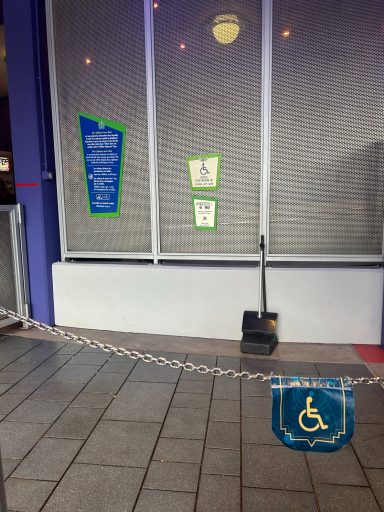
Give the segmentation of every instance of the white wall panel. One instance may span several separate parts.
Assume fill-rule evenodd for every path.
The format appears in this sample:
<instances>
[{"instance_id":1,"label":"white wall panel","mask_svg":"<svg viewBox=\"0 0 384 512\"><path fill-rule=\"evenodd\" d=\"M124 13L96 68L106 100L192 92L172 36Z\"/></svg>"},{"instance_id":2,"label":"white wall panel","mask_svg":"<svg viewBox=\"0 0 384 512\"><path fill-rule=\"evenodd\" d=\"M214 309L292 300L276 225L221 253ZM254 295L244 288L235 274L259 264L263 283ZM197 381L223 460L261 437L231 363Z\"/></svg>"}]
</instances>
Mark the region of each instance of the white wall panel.
<instances>
[{"instance_id":1,"label":"white wall panel","mask_svg":"<svg viewBox=\"0 0 384 512\"><path fill-rule=\"evenodd\" d=\"M105 263L55 263L53 267L54 294L56 323L61 325L105 330L239 340L241 336L241 328L243 309L257 309L257 290L258 272L256 268L238 268L115 264ZM266 270L269 309L279 313L278 326L279 341L285 342L358 343L380 344L382 304L383 298L383 269L376 268L316 269L284 269L270 268Z\"/></svg>"}]
</instances>

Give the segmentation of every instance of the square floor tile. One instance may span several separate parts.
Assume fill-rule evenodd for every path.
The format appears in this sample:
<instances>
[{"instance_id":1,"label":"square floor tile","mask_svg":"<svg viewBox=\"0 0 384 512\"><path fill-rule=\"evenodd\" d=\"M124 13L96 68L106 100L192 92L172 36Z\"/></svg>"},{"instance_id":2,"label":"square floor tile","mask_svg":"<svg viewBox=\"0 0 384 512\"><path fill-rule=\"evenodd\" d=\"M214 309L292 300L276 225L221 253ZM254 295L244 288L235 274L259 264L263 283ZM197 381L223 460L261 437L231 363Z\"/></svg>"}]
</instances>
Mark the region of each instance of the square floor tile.
<instances>
[{"instance_id":1,"label":"square floor tile","mask_svg":"<svg viewBox=\"0 0 384 512\"><path fill-rule=\"evenodd\" d=\"M303 453L290 450L282 446L274 446L254 445L248 444L243 446L243 485L247 487L256 487L303 491L312 492L312 487L305 459Z\"/></svg>"},{"instance_id":2,"label":"square floor tile","mask_svg":"<svg viewBox=\"0 0 384 512\"><path fill-rule=\"evenodd\" d=\"M203 408L209 408L210 404L210 395L203 394L185 393L175 393L171 405L172 407L196 409Z\"/></svg>"},{"instance_id":3,"label":"square floor tile","mask_svg":"<svg viewBox=\"0 0 384 512\"><path fill-rule=\"evenodd\" d=\"M0 414L8 415L6 414L8 414L24 401L28 396L28 394L14 394L6 393L1 396L0 397Z\"/></svg>"},{"instance_id":4,"label":"square floor tile","mask_svg":"<svg viewBox=\"0 0 384 512\"><path fill-rule=\"evenodd\" d=\"M241 359L241 370L249 372L253 374L260 373L268 374L272 373L276 375L283 375L283 367L281 361L262 359L264 360L258 359Z\"/></svg>"},{"instance_id":5,"label":"square floor tile","mask_svg":"<svg viewBox=\"0 0 384 512\"><path fill-rule=\"evenodd\" d=\"M7 417L7 421L39 423L53 423L61 414L65 410L69 403L70 402L59 402L35 400L26 400L21 404Z\"/></svg>"},{"instance_id":6,"label":"square floor tile","mask_svg":"<svg viewBox=\"0 0 384 512\"><path fill-rule=\"evenodd\" d=\"M8 389L12 387L12 384L10 383L6 384L2 383L4 384L0 384L0 395L4 394Z\"/></svg>"},{"instance_id":7,"label":"square floor tile","mask_svg":"<svg viewBox=\"0 0 384 512\"><path fill-rule=\"evenodd\" d=\"M143 382L141 381L148 382L171 383L176 383L178 382L181 371L180 369L175 369L168 366L159 366L152 363L146 363L140 360L135 367L129 375L128 381Z\"/></svg>"},{"instance_id":8,"label":"square floor tile","mask_svg":"<svg viewBox=\"0 0 384 512\"><path fill-rule=\"evenodd\" d=\"M39 377L47 379L51 376L58 371L58 367L54 366L46 366L40 365L32 371L29 375L29 377Z\"/></svg>"},{"instance_id":9,"label":"square floor tile","mask_svg":"<svg viewBox=\"0 0 384 512\"><path fill-rule=\"evenodd\" d=\"M171 406L165 420L161 434L162 437L194 439L204 439L207 425L208 415L208 409L194 409L172 408Z\"/></svg>"},{"instance_id":10,"label":"square floor tile","mask_svg":"<svg viewBox=\"0 0 384 512\"><path fill-rule=\"evenodd\" d=\"M240 450L226 450L205 448L202 470L202 473L222 475L240 476Z\"/></svg>"},{"instance_id":11,"label":"square floor tile","mask_svg":"<svg viewBox=\"0 0 384 512\"><path fill-rule=\"evenodd\" d=\"M202 440L179 439L171 438L160 438L158 441L155 452L153 456L153 460L165 461L201 463L204 441Z\"/></svg>"},{"instance_id":12,"label":"square floor tile","mask_svg":"<svg viewBox=\"0 0 384 512\"><path fill-rule=\"evenodd\" d=\"M70 365L66 364L57 371L49 380L51 382L65 382L84 383L88 383L98 370L99 366L87 365Z\"/></svg>"},{"instance_id":13,"label":"square floor tile","mask_svg":"<svg viewBox=\"0 0 384 512\"><path fill-rule=\"evenodd\" d=\"M218 356L217 361L217 366L224 370L227 370L232 369L238 372L240 371L240 358L236 357ZM224 381L228 378L224 377ZM229 379L227 380L231 380L233 379Z\"/></svg>"},{"instance_id":14,"label":"square floor tile","mask_svg":"<svg viewBox=\"0 0 384 512\"><path fill-rule=\"evenodd\" d=\"M43 509L43 512L72 512L76 511L87 512L132 512L145 473L145 469L135 468L85 465L86 464L73 464L69 469Z\"/></svg>"},{"instance_id":15,"label":"square floor tile","mask_svg":"<svg viewBox=\"0 0 384 512\"><path fill-rule=\"evenodd\" d=\"M33 362L42 363L52 355L60 349L55 347L40 348L40 345L24 354L23 356L18 359L18 362Z\"/></svg>"},{"instance_id":16,"label":"square floor tile","mask_svg":"<svg viewBox=\"0 0 384 512\"><path fill-rule=\"evenodd\" d=\"M80 408L74 407L72 408L68 408L52 426L45 435L45 437L63 438L72 439L86 439L94 428L104 412L104 409Z\"/></svg>"},{"instance_id":17,"label":"square floor tile","mask_svg":"<svg viewBox=\"0 0 384 512\"><path fill-rule=\"evenodd\" d=\"M287 376L293 376L314 377L318 377L318 372L315 363L307 362L286 361L282 361L283 373Z\"/></svg>"},{"instance_id":18,"label":"square floor tile","mask_svg":"<svg viewBox=\"0 0 384 512\"><path fill-rule=\"evenodd\" d=\"M73 402L71 402L70 407L93 408L97 408L97 409L101 408L106 409L113 399L113 394L93 393L82 392L77 396Z\"/></svg>"},{"instance_id":19,"label":"square floor tile","mask_svg":"<svg viewBox=\"0 0 384 512\"><path fill-rule=\"evenodd\" d=\"M213 422L209 422L206 441L206 447L212 448L233 449L240 449L240 423Z\"/></svg>"},{"instance_id":20,"label":"square floor tile","mask_svg":"<svg viewBox=\"0 0 384 512\"><path fill-rule=\"evenodd\" d=\"M27 374L39 366L39 363L35 362L26 362L24 363L17 360L12 363L4 367L3 367L2 371L7 372L22 372L26 374Z\"/></svg>"},{"instance_id":21,"label":"square floor tile","mask_svg":"<svg viewBox=\"0 0 384 512\"><path fill-rule=\"evenodd\" d=\"M36 376L28 375L25 377L16 384L9 389L9 393L16 394L30 394L38 388L47 378L46 376Z\"/></svg>"},{"instance_id":22,"label":"square floor tile","mask_svg":"<svg viewBox=\"0 0 384 512\"><path fill-rule=\"evenodd\" d=\"M106 353L102 348L89 346L90 345L83 345L83 347L81 351L83 353L99 354L103 354L105 355ZM111 356L111 353L109 353L109 356ZM120 356L123 357L125 356ZM91 331L90 332L91 334Z\"/></svg>"},{"instance_id":23,"label":"square floor tile","mask_svg":"<svg viewBox=\"0 0 384 512\"><path fill-rule=\"evenodd\" d=\"M220 400L240 400L240 379L233 379L221 377L216 377L214 381L213 393L212 398Z\"/></svg>"},{"instance_id":24,"label":"square floor tile","mask_svg":"<svg viewBox=\"0 0 384 512\"><path fill-rule=\"evenodd\" d=\"M56 353L50 357L42 363L41 367L56 367L56 372L58 368L62 366L70 360L72 356L70 355L66 355L58 353Z\"/></svg>"},{"instance_id":25,"label":"square floor tile","mask_svg":"<svg viewBox=\"0 0 384 512\"><path fill-rule=\"evenodd\" d=\"M73 355L79 352L83 349L83 345L79 344L75 342L71 342L67 344L56 353L58 355Z\"/></svg>"},{"instance_id":26,"label":"square floor tile","mask_svg":"<svg viewBox=\"0 0 384 512\"><path fill-rule=\"evenodd\" d=\"M13 459L3 458L2 456L3 474L4 479L8 478L14 470L16 467L21 461L21 459Z\"/></svg>"},{"instance_id":27,"label":"square floor tile","mask_svg":"<svg viewBox=\"0 0 384 512\"><path fill-rule=\"evenodd\" d=\"M210 415L210 421L236 422L240 422L240 401L226 400L212 400L211 404Z\"/></svg>"},{"instance_id":28,"label":"square floor tile","mask_svg":"<svg viewBox=\"0 0 384 512\"><path fill-rule=\"evenodd\" d=\"M204 474L201 477L197 502L196 512L232 512L239 511L241 506L240 489L240 477L209 475Z\"/></svg>"},{"instance_id":29,"label":"square floor tile","mask_svg":"<svg viewBox=\"0 0 384 512\"><path fill-rule=\"evenodd\" d=\"M55 347L57 351L58 350L62 348L66 345L66 341L59 341L50 339L46 340L42 339L39 342L38 348L41 349L45 348L53 351Z\"/></svg>"},{"instance_id":30,"label":"square floor tile","mask_svg":"<svg viewBox=\"0 0 384 512\"><path fill-rule=\"evenodd\" d=\"M365 486L369 486L364 473L350 445L348 445L343 448L335 452L329 453L308 453L307 457L314 482L319 483L344 485Z\"/></svg>"},{"instance_id":31,"label":"square floor tile","mask_svg":"<svg viewBox=\"0 0 384 512\"><path fill-rule=\"evenodd\" d=\"M317 508L314 494L307 492L283 491L285 490L250 488L243 488L243 512L317 512Z\"/></svg>"},{"instance_id":32,"label":"square floor tile","mask_svg":"<svg viewBox=\"0 0 384 512\"><path fill-rule=\"evenodd\" d=\"M194 512L195 497L196 495L192 493L165 491L143 489L140 494L137 504L135 508L135 512Z\"/></svg>"},{"instance_id":33,"label":"square floor tile","mask_svg":"<svg viewBox=\"0 0 384 512\"><path fill-rule=\"evenodd\" d=\"M271 419L265 418L242 418L242 442L246 444L254 444L277 445L282 445L275 435L272 430Z\"/></svg>"},{"instance_id":34,"label":"square floor tile","mask_svg":"<svg viewBox=\"0 0 384 512\"><path fill-rule=\"evenodd\" d=\"M369 481L370 486L381 508L384 510L384 469L366 469L366 475Z\"/></svg>"},{"instance_id":35,"label":"square floor tile","mask_svg":"<svg viewBox=\"0 0 384 512\"><path fill-rule=\"evenodd\" d=\"M168 462L152 461L149 467L148 472L143 487L149 489L153 489L190 492L196 492L199 478L200 465L196 464L173 462Z\"/></svg>"},{"instance_id":36,"label":"square floor tile","mask_svg":"<svg viewBox=\"0 0 384 512\"><path fill-rule=\"evenodd\" d=\"M0 374L0 384L14 384L20 380L25 376L25 372L9 372L1 371Z\"/></svg>"},{"instance_id":37,"label":"square floor tile","mask_svg":"<svg viewBox=\"0 0 384 512\"><path fill-rule=\"evenodd\" d=\"M384 424L384 389L377 385L358 385L354 386L355 402L355 421L358 423L367 423Z\"/></svg>"},{"instance_id":38,"label":"square floor tile","mask_svg":"<svg viewBox=\"0 0 384 512\"><path fill-rule=\"evenodd\" d=\"M160 383L130 382L126 382L121 389L116 397L108 408L105 413L104 419L128 421L158 422L162 422L166 414L174 392L175 384Z\"/></svg>"},{"instance_id":39,"label":"square floor tile","mask_svg":"<svg viewBox=\"0 0 384 512\"><path fill-rule=\"evenodd\" d=\"M25 458L13 473L13 477L36 480L57 481L61 478L68 467L76 455L82 444L83 441L66 439L56 439L42 438Z\"/></svg>"},{"instance_id":40,"label":"square floor tile","mask_svg":"<svg viewBox=\"0 0 384 512\"><path fill-rule=\"evenodd\" d=\"M0 369L4 369L6 371L10 366L14 366L14 363L24 354L24 350L2 350L0 354ZM13 371L17 371L15 370L10 370Z\"/></svg>"},{"instance_id":41,"label":"square floor tile","mask_svg":"<svg viewBox=\"0 0 384 512\"><path fill-rule=\"evenodd\" d=\"M100 370L100 373L120 373L124 374L128 376L134 367L137 362L138 361L131 360L127 360L127 361L119 363L115 362L111 362L109 361L104 364Z\"/></svg>"},{"instance_id":42,"label":"square floor tile","mask_svg":"<svg viewBox=\"0 0 384 512\"><path fill-rule=\"evenodd\" d=\"M44 434L49 427L50 426L46 424L22 423L3 421L0 424L0 444L3 458L19 459L23 458Z\"/></svg>"},{"instance_id":43,"label":"square floor tile","mask_svg":"<svg viewBox=\"0 0 384 512\"><path fill-rule=\"evenodd\" d=\"M268 418L272 417L272 397L260 397L256 396L254 397L243 397L242 402L242 416L245 417Z\"/></svg>"},{"instance_id":44,"label":"square floor tile","mask_svg":"<svg viewBox=\"0 0 384 512\"><path fill-rule=\"evenodd\" d=\"M355 432L351 441L361 465L366 468L379 468L384 469L384 442L382 442L384 438L384 425L356 424L355 427Z\"/></svg>"},{"instance_id":45,"label":"square floor tile","mask_svg":"<svg viewBox=\"0 0 384 512\"><path fill-rule=\"evenodd\" d=\"M84 392L95 393L117 393L126 379L126 377L124 374L114 373L97 373L87 385L84 390Z\"/></svg>"},{"instance_id":46,"label":"square floor tile","mask_svg":"<svg viewBox=\"0 0 384 512\"><path fill-rule=\"evenodd\" d=\"M56 485L55 482L48 482L33 480L26 480L14 478L12 477L7 480L5 484L8 509L23 512L38 512L45 502Z\"/></svg>"},{"instance_id":47,"label":"square floor tile","mask_svg":"<svg viewBox=\"0 0 384 512\"><path fill-rule=\"evenodd\" d=\"M193 355L188 355L186 362L191 363L196 366L200 366L201 365L206 366L209 368L213 368L216 366L217 356ZM213 381L213 375L209 373L210 374L205 374L194 371L189 371L183 370L180 377L180 380L186 380L209 381Z\"/></svg>"},{"instance_id":48,"label":"square floor tile","mask_svg":"<svg viewBox=\"0 0 384 512\"><path fill-rule=\"evenodd\" d=\"M242 396L260 396L271 397L271 386L269 381L260 382L252 380L248 381L241 381L241 392Z\"/></svg>"},{"instance_id":49,"label":"square floor tile","mask_svg":"<svg viewBox=\"0 0 384 512\"><path fill-rule=\"evenodd\" d=\"M65 401L70 401L74 399L82 389L85 385L81 383L61 382L44 382L28 399L42 400Z\"/></svg>"},{"instance_id":50,"label":"square floor tile","mask_svg":"<svg viewBox=\"0 0 384 512\"><path fill-rule=\"evenodd\" d=\"M380 512L380 509L377 504L371 490L367 488L348 486L340 486L320 484L316 486L316 490L321 512L340 512L344 511L349 512Z\"/></svg>"},{"instance_id":51,"label":"square floor tile","mask_svg":"<svg viewBox=\"0 0 384 512\"><path fill-rule=\"evenodd\" d=\"M176 392L181 393L187 393L206 394L211 395L213 383L212 381L196 381L180 380L176 388Z\"/></svg>"},{"instance_id":52,"label":"square floor tile","mask_svg":"<svg viewBox=\"0 0 384 512\"><path fill-rule=\"evenodd\" d=\"M105 352L98 353L92 352L80 352L73 356L68 363L69 365L73 364L84 365L93 365L100 366L107 362L110 357L110 354Z\"/></svg>"},{"instance_id":53,"label":"square floor tile","mask_svg":"<svg viewBox=\"0 0 384 512\"><path fill-rule=\"evenodd\" d=\"M134 467L147 467L154 449L161 426L160 424L148 423L101 420L85 444L75 462L105 465L127 466Z\"/></svg>"}]
</instances>

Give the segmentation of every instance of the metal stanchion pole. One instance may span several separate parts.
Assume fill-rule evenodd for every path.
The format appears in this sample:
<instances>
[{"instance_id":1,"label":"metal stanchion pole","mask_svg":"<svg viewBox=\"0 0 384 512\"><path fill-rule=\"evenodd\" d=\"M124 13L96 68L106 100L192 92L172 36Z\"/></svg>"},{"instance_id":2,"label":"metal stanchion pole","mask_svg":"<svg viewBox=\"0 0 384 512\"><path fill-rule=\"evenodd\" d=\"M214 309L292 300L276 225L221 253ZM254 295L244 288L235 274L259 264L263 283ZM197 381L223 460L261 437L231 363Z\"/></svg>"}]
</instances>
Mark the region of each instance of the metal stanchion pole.
<instances>
[{"instance_id":1,"label":"metal stanchion pole","mask_svg":"<svg viewBox=\"0 0 384 512\"><path fill-rule=\"evenodd\" d=\"M5 491L4 479L3 472L2 463L1 452L1 448L0 450L0 512L7 512L7 507Z\"/></svg>"}]
</instances>

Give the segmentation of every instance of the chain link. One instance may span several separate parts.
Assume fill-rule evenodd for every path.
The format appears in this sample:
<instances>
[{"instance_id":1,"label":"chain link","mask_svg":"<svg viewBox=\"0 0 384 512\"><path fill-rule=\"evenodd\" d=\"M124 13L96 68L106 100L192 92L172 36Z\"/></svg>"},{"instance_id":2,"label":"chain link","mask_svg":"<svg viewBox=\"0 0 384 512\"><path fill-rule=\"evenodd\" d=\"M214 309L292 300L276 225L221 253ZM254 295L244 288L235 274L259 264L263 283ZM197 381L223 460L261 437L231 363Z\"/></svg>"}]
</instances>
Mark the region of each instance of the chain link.
<instances>
[{"instance_id":1,"label":"chain link","mask_svg":"<svg viewBox=\"0 0 384 512\"><path fill-rule=\"evenodd\" d=\"M168 360L164 357L156 357L150 354L137 352L139 351L125 349L121 347L116 347L93 340L57 328L21 315L13 311L0 307L0 315L5 315L30 327L34 327L38 329L77 343L100 349L106 352L112 353L121 356L126 356L135 360L139 359L147 363L154 363L161 366L169 366L175 369L183 369L188 372L195 371L202 374L206 374L210 373L216 377L224 376L232 379L239 378L243 380L255 380L261 382L270 381L273 373L267 375L262 373L252 374L246 371L238 372L232 369L224 370L218 367L210 368L204 365L196 366L190 362L184 363L177 360ZM351 384L384 384L384 377L364 377L348 378Z\"/></svg>"}]
</instances>

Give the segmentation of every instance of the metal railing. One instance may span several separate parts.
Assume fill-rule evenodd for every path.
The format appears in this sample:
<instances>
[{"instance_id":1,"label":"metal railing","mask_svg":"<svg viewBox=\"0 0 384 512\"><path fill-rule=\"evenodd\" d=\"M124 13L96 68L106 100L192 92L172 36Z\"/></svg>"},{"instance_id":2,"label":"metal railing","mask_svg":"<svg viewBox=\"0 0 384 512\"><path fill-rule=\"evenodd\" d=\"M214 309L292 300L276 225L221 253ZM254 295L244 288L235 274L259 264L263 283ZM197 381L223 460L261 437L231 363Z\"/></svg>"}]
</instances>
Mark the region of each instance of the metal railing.
<instances>
[{"instance_id":1,"label":"metal railing","mask_svg":"<svg viewBox=\"0 0 384 512\"><path fill-rule=\"evenodd\" d=\"M21 314L29 315L29 293L25 231L24 226L23 209L21 205L0 205L0 303L6 305ZM0 328L8 325L15 321L0 314Z\"/></svg>"}]
</instances>

